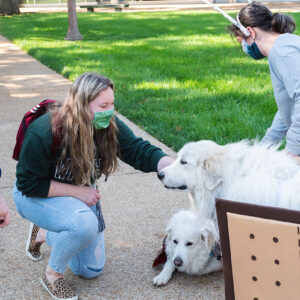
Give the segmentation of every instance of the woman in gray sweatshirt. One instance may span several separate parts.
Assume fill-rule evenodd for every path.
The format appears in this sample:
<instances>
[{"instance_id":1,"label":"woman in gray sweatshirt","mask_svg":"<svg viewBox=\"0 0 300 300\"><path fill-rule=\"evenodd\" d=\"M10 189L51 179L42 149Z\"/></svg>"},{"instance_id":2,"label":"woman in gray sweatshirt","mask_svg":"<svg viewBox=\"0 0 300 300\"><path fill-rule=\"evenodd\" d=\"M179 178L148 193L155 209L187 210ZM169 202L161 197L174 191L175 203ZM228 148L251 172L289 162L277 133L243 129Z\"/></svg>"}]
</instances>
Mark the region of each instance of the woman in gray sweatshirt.
<instances>
[{"instance_id":1,"label":"woman in gray sweatshirt","mask_svg":"<svg viewBox=\"0 0 300 300\"><path fill-rule=\"evenodd\" d=\"M281 141L286 137L286 149L292 156L300 156L300 37L291 33L295 30L296 25L292 18L286 15L271 12L266 6L258 2L252 2L243 8L237 15L237 21L249 30L250 36L245 36L236 25L231 25L231 32L235 34L238 40L242 45L244 52L254 59L260 59L264 57L268 57L270 71L274 94L278 109L271 126L267 131L262 141L271 144L277 143Z\"/></svg>"}]
</instances>

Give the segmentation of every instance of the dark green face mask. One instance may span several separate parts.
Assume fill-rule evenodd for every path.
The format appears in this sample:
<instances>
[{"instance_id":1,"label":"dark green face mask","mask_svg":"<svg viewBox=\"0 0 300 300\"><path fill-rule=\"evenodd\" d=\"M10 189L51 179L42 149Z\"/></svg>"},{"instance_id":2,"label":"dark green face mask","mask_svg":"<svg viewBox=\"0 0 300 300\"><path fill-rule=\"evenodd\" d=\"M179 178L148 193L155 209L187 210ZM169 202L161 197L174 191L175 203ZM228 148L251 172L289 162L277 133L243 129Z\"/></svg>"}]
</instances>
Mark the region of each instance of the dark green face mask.
<instances>
[{"instance_id":1,"label":"dark green face mask","mask_svg":"<svg viewBox=\"0 0 300 300\"><path fill-rule=\"evenodd\" d=\"M94 112L94 117L92 121L93 123L94 128L98 130L104 129L108 127L111 119L113 115L114 111L113 107L112 109L107 110L98 112Z\"/></svg>"}]
</instances>

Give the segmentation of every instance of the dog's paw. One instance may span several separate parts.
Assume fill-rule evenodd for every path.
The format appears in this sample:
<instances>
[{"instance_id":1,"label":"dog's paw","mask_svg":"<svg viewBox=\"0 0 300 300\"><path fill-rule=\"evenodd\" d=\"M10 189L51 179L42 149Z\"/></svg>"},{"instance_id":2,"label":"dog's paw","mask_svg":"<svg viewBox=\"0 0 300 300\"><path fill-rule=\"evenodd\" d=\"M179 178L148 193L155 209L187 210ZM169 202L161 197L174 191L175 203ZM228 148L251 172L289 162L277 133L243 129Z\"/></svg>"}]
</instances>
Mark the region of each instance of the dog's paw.
<instances>
[{"instance_id":1,"label":"dog's paw","mask_svg":"<svg viewBox=\"0 0 300 300\"><path fill-rule=\"evenodd\" d=\"M153 279L153 284L156 286L161 286L166 285L169 280L170 280L171 276L172 275L170 275L165 272L161 272L160 274Z\"/></svg>"}]
</instances>

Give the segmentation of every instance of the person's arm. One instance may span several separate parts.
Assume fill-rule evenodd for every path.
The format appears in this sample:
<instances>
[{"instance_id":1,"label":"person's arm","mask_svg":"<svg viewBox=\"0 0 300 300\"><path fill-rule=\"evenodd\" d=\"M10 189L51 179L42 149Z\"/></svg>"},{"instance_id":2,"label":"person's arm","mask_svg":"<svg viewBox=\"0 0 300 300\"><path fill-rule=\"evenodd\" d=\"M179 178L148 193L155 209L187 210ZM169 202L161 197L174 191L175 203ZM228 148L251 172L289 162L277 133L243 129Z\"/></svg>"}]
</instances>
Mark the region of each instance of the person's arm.
<instances>
[{"instance_id":1,"label":"person's arm","mask_svg":"<svg viewBox=\"0 0 300 300\"><path fill-rule=\"evenodd\" d=\"M17 186L20 191L28 197L32 196L42 198L61 196L69 196L78 198L90 206L94 205L100 198L99 191L87 186L77 186L56 181L50 178L51 168L51 163L56 161L51 152L51 140L46 142L39 136L33 133L29 133L23 143L19 161L17 167Z\"/></svg>"},{"instance_id":2,"label":"person's arm","mask_svg":"<svg viewBox=\"0 0 300 300\"><path fill-rule=\"evenodd\" d=\"M26 132L20 153L19 160L16 167L16 185L19 191L24 195L28 197L35 197L46 198L50 187L51 166L55 163L56 159L51 151L53 138L50 114L46 113L31 123Z\"/></svg>"},{"instance_id":3,"label":"person's arm","mask_svg":"<svg viewBox=\"0 0 300 300\"><path fill-rule=\"evenodd\" d=\"M290 99L285 100L287 101L286 105L290 105L288 102L292 100L294 103L294 110L291 117L291 125L287 131L286 138L286 150L290 153L296 155L300 155L300 71L299 73L300 65L300 52L292 50L291 52L281 57L277 62L277 68L287 93Z\"/></svg>"},{"instance_id":4,"label":"person's arm","mask_svg":"<svg viewBox=\"0 0 300 300\"><path fill-rule=\"evenodd\" d=\"M122 121L115 116L116 121L119 131L118 137L119 145L119 158L126 163L139 170L145 172L156 172L171 162L171 158L163 158L167 156L160 148L153 145L149 142L139 137L136 137L130 128Z\"/></svg>"},{"instance_id":5,"label":"person's arm","mask_svg":"<svg viewBox=\"0 0 300 300\"><path fill-rule=\"evenodd\" d=\"M91 187L85 186L80 186L69 184L63 183L53 180L50 181L50 186L48 194L48 197L52 197L67 196L78 198L89 206L92 206L96 204L101 197L99 191Z\"/></svg>"},{"instance_id":6,"label":"person's arm","mask_svg":"<svg viewBox=\"0 0 300 300\"><path fill-rule=\"evenodd\" d=\"M50 185L50 175L51 163L53 163L54 159L51 154L51 150L52 136L42 138L42 137L34 133L28 132L25 137L17 166L16 173L17 180L16 183L17 187L22 193L28 197L32 196L37 197L46 198L48 194Z\"/></svg>"},{"instance_id":7,"label":"person's arm","mask_svg":"<svg viewBox=\"0 0 300 300\"><path fill-rule=\"evenodd\" d=\"M294 99L295 103L294 111L291 120L292 122L286 136L286 150L291 153L295 155L300 155L300 79L299 68L295 69L294 66L291 74L290 73L291 78L288 78L284 81L286 89L291 99ZM300 53L297 53L297 55L293 55L293 59L289 58L291 60L300 68Z\"/></svg>"},{"instance_id":8,"label":"person's arm","mask_svg":"<svg viewBox=\"0 0 300 300\"><path fill-rule=\"evenodd\" d=\"M3 228L10 224L10 214L9 214L7 206L3 198L0 195L0 228Z\"/></svg>"},{"instance_id":9,"label":"person's arm","mask_svg":"<svg viewBox=\"0 0 300 300\"><path fill-rule=\"evenodd\" d=\"M281 142L285 137L288 130L287 126L285 125L280 116L278 110L273 120L272 125L268 129L265 135L261 141L263 143L270 144L268 145L273 145Z\"/></svg>"}]
</instances>

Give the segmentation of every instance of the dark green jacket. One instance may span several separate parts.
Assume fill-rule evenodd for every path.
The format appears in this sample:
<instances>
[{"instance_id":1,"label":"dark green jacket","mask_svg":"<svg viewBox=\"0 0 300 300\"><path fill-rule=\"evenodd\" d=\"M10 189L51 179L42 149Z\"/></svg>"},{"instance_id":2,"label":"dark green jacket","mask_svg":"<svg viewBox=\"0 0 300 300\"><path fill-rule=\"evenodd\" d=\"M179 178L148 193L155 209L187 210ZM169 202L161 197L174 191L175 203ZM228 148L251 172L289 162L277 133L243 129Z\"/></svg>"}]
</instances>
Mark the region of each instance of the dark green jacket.
<instances>
[{"instance_id":1,"label":"dark green jacket","mask_svg":"<svg viewBox=\"0 0 300 300\"><path fill-rule=\"evenodd\" d=\"M51 124L51 118L49 113L40 117L31 124L27 130L16 169L16 175L17 179L16 184L18 189L25 195L29 197L36 197L47 198L49 191L51 179L66 183L72 183L72 175L68 168L64 168L65 172L61 173L61 163L58 159L60 151L55 154L51 150L52 142L53 138ZM116 121L119 131L118 137L119 147L119 158L126 163L139 170L145 172L152 172L157 171L157 165L159 160L166 155L161 149L140 138L136 137L129 127L123 122L115 116ZM101 158L95 156L95 165L99 170Z\"/></svg>"}]
</instances>

